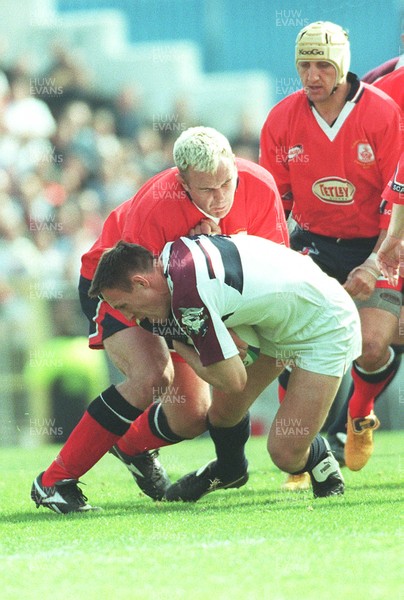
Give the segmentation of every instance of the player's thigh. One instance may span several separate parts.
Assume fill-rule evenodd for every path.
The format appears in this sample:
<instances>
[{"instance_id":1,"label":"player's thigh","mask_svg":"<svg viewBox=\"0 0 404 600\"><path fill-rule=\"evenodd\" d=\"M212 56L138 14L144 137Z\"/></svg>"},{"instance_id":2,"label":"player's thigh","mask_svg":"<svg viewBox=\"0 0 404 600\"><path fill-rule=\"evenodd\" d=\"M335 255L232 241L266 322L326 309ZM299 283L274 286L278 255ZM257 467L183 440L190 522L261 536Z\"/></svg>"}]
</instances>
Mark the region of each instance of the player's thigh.
<instances>
[{"instance_id":1,"label":"player's thigh","mask_svg":"<svg viewBox=\"0 0 404 600\"><path fill-rule=\"evenodd\" d=\"M391 343L398 346L404 346L404 307L402 307L401 310L397 328L396 329L393 336Z\"/></svg>"},{"instance_id":2,"label":"player's thigh","mask_svg":"<svg viewBox=\"0 0 404 600\"><path fill-rule=\"evenodd\" d=\"M174 358L174 379L172 384L168 386L165 392L161 397L161 401L164 407L164 412L167 418L170 428L178 435L185 437L194 437L206 431L206 417L211 401L211 392L209 384L198 377L191 367L185 362L180 362Z\"/></svg>"},{"instance_id":3,"label":"player's thigh","mask_svg":"<svg viewBox=\"0 0 404 600\"><path fill-rule=\"evenodd\" d=\"M366 370L376 370L384 365L389 356L388 346L391 344L397 332L399 321L397 315L383 309L368 307L358 309L361 321L362 337L362 353L358 361Z\"/></svg>"},{"instance_id":4,"label":"player's thigh","mask_svg":"<svg viewBox=\"0 0 404 600\"><path fill-rule=\"evenodd\" d=\"M285 397L279 407L272 424L268 438L268 451L276 464L283 460L293 462L295 456L299 456L306 451L312 441L324 423L336 394L341 381L341 377L316 373L295 367L291 373Z\"/></svg>"},{"instance_id":5,"label":"player's thigh","mask_svg":"<svg viewBox=\"0 0 404 600\"><path fill-rule=\"evenodd\" d=\"M149 332L139 327L130 327L119 331L104 340L104 347L115 366L125 375L126 379L117 386L121 394L130 402L141 408L146 408L152 400L159 396L161 391L171 384L173 379L173 367L168 348L164 339Z\"/></svg>"},{"instance_id":6,"label":"player's thigh","mask_svg":"<svg viewBox=\"0 0 404 600\"><path fill-rule=\"evenodd\" d=\"M211 407L209 410L209 419L212 424L218 426L228 427L236 425L241 420L248 410L251 405L266 388L267 386L279 376L283 369L275 358L261 353L257 361L247 368L247 382L243 391L237 394L233 393L229 395L218 390L214 389L212 394L213 398Z\"/></svg>"}]
</instances>

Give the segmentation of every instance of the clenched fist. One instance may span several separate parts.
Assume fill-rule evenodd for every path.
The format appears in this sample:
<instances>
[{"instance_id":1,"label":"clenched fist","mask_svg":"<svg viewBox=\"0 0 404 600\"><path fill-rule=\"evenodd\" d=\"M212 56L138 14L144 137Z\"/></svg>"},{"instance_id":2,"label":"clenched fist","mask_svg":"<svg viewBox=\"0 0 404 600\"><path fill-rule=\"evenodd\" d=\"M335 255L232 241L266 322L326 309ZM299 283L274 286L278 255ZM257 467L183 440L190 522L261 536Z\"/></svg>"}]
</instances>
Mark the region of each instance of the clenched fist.
<instances>
[{"instance_id":1,"label":"clenched fist","mask_svg":"<svg viewBox=\"0 0 404 600\"><path fill-rule=\"evenodd\" d=\"M202 234L207 235L214 235L221 234L221 230L220 225L216 224L212 219L208 218L204 218L193 228L191 228L188 234L190 236L198 235Z\"/></svg>"}]
</instances>

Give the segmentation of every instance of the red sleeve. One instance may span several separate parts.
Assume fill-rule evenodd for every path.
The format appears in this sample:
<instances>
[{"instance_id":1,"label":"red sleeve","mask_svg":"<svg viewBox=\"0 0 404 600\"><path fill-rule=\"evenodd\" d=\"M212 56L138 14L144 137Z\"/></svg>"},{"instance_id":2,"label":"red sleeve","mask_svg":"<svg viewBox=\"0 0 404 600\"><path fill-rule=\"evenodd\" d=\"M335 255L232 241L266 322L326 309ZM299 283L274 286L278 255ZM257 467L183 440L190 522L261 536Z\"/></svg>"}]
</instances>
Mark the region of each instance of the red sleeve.
<instances>
[{"instance_id":1,"label":"red sleeve","mask_svg":"<svg viewBox=\"0 0 404 600\"><path fill-rule=\"evenodd\" d=\"M378 130L378 137L379 147L375 144L377 151L377 160L382 178L383 187L390 181L392 174L392 170L399 160L400 152L403 147L403 133L401 125L401 112L395 101L391 99L388 95L376 89L378 93L382 93L385 100L394 108L394 112L389 119L384 119L384 130Z\"/></svg>"},{"instance_id":2,"label":"red sleeve","mask_svg":"<svg viewBox=\"0 0 404 600\"><path fill-rule=\"evenodd\" d=\"M269 113L261 132L260 145L260 164L272 174L274 178L282 200L283 206L285 211L290 212L293 206L293 199L291 187L287 155L287 147L285 143L287 136L279 126L280 111L277 106Z\"/></svg>"},{"instance_id":3,"label":"red sleeve","mask_svg":"<svg viewBox=\"0 0 404 600\"><path fill-rule=\"evenodd\" d=\"M229 235L243 233L265 238L280 244L289 245L289 237L283 209L281 199L273 177L267 170L253 162L238 158L236 162L238 173L238 185L231 211L220 223L222 234Z\"/></svg>"},{"instance_id":4,"label":"red sleeve","mask_svg":"<svg viewBox=\"0 0 404 600\"><path fill-rule=\"evenodd\" d=\"M383 193L383 199L387 200L391 203L404 204L404 151L401 156L396 169L388 184L385 189Z\"/></svg>"},{"instance_id":5,"label":"red sleeve","mask_svg":"<svg viewBox=\"0 0 404 600\"><path fill-rule=\"evenodd\" d=\"M380 229L383 230L387 230L389 225L390 220L392 211L392 206L390 202L383 202L382 205L382 210L380 218Z\"/></svg>"},{"instance_id":6,"label":"red sleeve","mask_svg":"<svg viewBox=\"0 0 404 600\"><path fill-rule=\"evenodd\" d=\"M274 179L270 173L266 173L265 180L255 180L253 184L254 190L250 196L254 198L254 202L248 202L248 213L249 221L248 234L260 237L282 244L289 246L289 236L282 201Z\"/></svg>"}]
</instances>

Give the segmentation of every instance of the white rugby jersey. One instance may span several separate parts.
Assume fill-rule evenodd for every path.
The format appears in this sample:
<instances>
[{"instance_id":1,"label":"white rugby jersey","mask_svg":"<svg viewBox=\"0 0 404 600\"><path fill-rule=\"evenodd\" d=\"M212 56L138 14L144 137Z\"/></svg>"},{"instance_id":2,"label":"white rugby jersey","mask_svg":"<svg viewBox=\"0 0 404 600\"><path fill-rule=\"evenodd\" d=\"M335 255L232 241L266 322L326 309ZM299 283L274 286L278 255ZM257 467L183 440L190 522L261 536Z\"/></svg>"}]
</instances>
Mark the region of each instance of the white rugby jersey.
<instances>
[{"instance_id":1,"label":"white rugby jersey","mask_svg":"<svg viewBox=\"0 0 404 600\"><path fill-rule=\"evenodd\" d=\"M309 325L325 310L335 307L335 318L329 327L339 327L346 315L352 316L352 311L356 310L351 299L336 280L329 277L308 257L265 239L249 235L223 236L200 236L191 238L183 237L165 245L162 255L164 270L172 296L172 312L180 328L192 341L204 367L234 356L239 353L227 329L240 324L252 325L259 336L276 344L295 344L306 339L304 328Z\"/></svg>"}]
</instances>

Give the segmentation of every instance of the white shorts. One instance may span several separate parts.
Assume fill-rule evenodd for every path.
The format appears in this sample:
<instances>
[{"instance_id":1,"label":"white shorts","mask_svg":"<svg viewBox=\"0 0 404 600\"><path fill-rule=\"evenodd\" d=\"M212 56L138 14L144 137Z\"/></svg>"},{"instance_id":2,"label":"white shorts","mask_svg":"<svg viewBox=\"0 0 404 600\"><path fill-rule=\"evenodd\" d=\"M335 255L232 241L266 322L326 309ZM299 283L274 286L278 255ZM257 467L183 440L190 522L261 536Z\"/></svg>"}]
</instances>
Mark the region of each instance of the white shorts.
<instances>
[{"instance_id":1,"label":"white shorts","mask_svg":"<svg viewBox=\"0 0 404 600\"><path fill-rule=\"evenodd\" d=\"M260 339L260 348L262 353L275 358L280 367L292 367L296 366L308 371L321 374L342 377L350 366L353 360L360 356L362 349L361 327L359 315L354 303L345 291L334 303L326 305L315 313L308 324L303 327L293 341L284 343L280 342L274 343L265 336L265 332L257 331Z\"/></svg>"}]
</instances>

